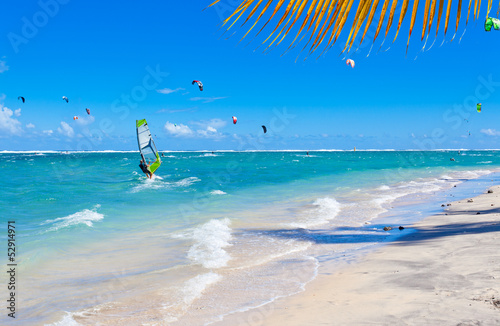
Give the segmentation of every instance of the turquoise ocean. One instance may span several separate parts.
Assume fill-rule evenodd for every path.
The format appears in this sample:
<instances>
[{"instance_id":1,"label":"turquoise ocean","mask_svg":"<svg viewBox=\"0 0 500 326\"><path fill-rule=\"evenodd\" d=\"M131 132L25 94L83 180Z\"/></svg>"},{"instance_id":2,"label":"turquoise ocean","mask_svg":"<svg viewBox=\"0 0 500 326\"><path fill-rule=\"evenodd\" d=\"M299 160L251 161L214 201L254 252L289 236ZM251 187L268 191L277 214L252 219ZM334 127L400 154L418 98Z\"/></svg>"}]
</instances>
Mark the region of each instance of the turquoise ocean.
<instances>
[{"instance_id":1,"label":"turquoise ocean","mask_svg":"<svg viewBox=\"0 0 500 326\"><path fill-rule=\"evenodd\" d=\"M320 273L330 272L340 265L355 262L360 255L412 231L410 224L443 210L441 205L477 195L499 181L500 151L491 150L470 151L311 151L308 156L305 151L209 152L164 152L163 163L151 181L139 170L139 152L0 152L2 224L0 238L4 244L3 265L7 268L7 221L14 221L16 228L16 320L7 317L7 308L0 316L0 324L39 325L196 325L223 324L225 316L244 311L262 311L272 306L274 300L299 292ZM8 300L8 273L2 273L2 301ZM249 325L252 321L241 318L238 324ZM394 227L390 232L383 231L384 226Z\"/></svg>"}]
</instances>

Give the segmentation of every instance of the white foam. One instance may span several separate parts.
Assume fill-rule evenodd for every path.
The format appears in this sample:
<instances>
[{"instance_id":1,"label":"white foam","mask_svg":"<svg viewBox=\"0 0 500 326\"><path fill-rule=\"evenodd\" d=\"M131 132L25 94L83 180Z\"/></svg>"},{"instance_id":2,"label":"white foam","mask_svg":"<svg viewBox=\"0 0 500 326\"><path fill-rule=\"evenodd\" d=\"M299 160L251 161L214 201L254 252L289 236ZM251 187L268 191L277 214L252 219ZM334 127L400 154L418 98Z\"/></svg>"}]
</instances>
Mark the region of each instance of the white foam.
<instances>
[{"instance_id":1,"label":"white foam","mask_svg":"<svg viewBox=\"0 0 500 326\"><path fill-rule=\"evenodd\" d=\"M181 287L175 290L175 294L170 290L164 294L167 302L162 306L165 311L162 315L162 325L165 323L169 324L178 321L179 318L186 313L195 300L200 299L206 289L213 284L219 282L222 278L221 276L210 271L209 273L201 274L194 277L185 282Z\"/></svg>"},{"instance_id":2,"label":"white foam","mask_svg":"<svg viewBox=\"0 0 500 326\"><path fill-rule=\"evenodd\" d=\"M135 193L145 190L153 189L154 190L168 188L188 187L197 182L202 181L196 177L191 177L185 178L176 182L170 183L171 182L162 181L163 177L157 175L153 175L153 178L150 179L145 176L141 179L142 182L131 189L130 192Z\"/></svg>"},{"instance_id":3,"label":"white foam","mask_svg":"<svg viewBox=\"0 0 500 326\"><path fill-rule=\"evenodd\" d=\"M336 217L340 211L343 206L333 198L326 197L316 199L312 205L315 206L312 210L302 216L299 221L294 222L287 224L291 227L298 228L307 228L327 223Z\"/></svg>"},{"instance_id":4,"label":"white foam","mask_svg":"<svg viewBox=\"0 0 500 326\"><path fill-rule=\"evenodd\" d=\"M164 187L169 184L168 183L166 184L162 183L160 178L154 178L150 179L146 176L144 175L140 177L142 182L131 189L131 193L136 193L144 190L153 189L159 189ZM137 173L134 174L137 175Z\"/></svg>"},{"instance_id":5,"label":"white foam","mask_svg":"<svg viewBox=\"0 0 500 326\"><path fill-rule=\"evenodd\" d=\"M225 248L232 245L228 242L232 239L231 230L229 226L230 221L227 217L221 220L216 220L214 219L194 229L191 235L191 237L195 242L188 251L188 257L193 263L201 265L206 268L218 268L226 266L231 257L224 249Z\"/></svg>"},{"instance_id":6,"label":"white foam","mask_svg":"<svg viewBox=\"0 0 500 326\"><path fill-rule=\"evenodd\" d=\"M175 186L182 187L187 187L193 184L193 183L201 181L199 178L195 177L189 177L184 179L183 179L174 183Z\"/></svg>"},{"instance_id":7,"label":"white foam","mask_svg":"<svg viewBox=\"0 0 500 326\"><path fill-rule=\"evenodd\" d=\"M203 274L199 275L185 282L182 290L183 296L183 300L185 304L190 304L200 297L203 293L206 288L211 285L219 281L222 277L216 273L210 272Z\"/></svg>"},{"instance_id":8,"label":"white foam","mask_svg":"<svg viewBox=\"0 0 500 326\"><path fill-rule=\"evenodd\" d=\"M46 324L43 326L81 326L81 324L80 324L73 319L74 313L66 312L66 315L59 321L52 324Z\"/></svg>"},{"instance_id":9,"label":"white foam","mask_svg":"<svg viewBox=\"0 0 500 326\"><path fill-rule=\"evenodd\" d=\"M397 184L390 188L384 185L380 186L376 190L384 192L379 194L370 202L372 207L376 210L375 216L387 211L391 203L392 203L399 198L410 195L436 192L451 186L454 181L474 179L492 172L488 170L475 170L473 171L456 171L441 175L439 179L435 178L418 179Z\"/></svg>"},{"instance_id":10,"label":"white foam","mask_svg":"<svg viewBox=\"0 0 500 326\"><path fill-rule=\"evenodd\" d=\"M209 193L212 195L223 195L227 194L226 192L219 190L214 190Z\"/></svg>"},{"instance_id":11,"label":"white foam","mask_svg":"<svg viewBox=\"0 0 500 326\"><path fill-rule=\"evenodd\" d=\"M99 221L103 219L104 215L97 212L97 209L100 208L100 205L95 205L91 210L87 209L80 211L62 218L57 218L53 220L47 220L40 225L50 224L54 225L45 232L54 231L64 228L80 224L84 224L89 227L93 227L93 222Z\"/></svg>"},{"instance_id":12,"label":"white foam","mask_svg":"<svg viewBox=\"0 0 500 326\"><path fill-rule=\"evenodd\" d=\"M377 208L384 208L385 205L387 205L392 202L396 199L405 195L399 195L393 194L395 195L384 195L376 198L371 201Z\"/></svg>"}]
</instances>

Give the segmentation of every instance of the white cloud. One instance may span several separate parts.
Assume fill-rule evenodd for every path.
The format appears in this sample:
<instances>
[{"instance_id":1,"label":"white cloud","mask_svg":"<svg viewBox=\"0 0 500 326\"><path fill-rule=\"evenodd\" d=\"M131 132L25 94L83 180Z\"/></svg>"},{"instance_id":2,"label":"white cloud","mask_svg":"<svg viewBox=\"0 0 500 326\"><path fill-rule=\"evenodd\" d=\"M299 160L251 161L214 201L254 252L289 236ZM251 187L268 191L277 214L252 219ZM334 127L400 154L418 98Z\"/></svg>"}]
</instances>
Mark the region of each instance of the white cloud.
<instances>
[{"instance_id":1,"label":"white cloud","mask_svg":"<svg viewBox=\"0 0 500 326\"><path fill-rule=\"evenodd\" d=\"M26 128L33 129L31 128L35 128L35 125L31 123L28 123L26 126Z\"/></svg>"},{"instance_id":2,"label":"white cloud","mask_svg":"<svg viewBox=\"0 0 500 326\"><path fill-rule=\"evenodd\" d=\"M14 114L17 118L18 117L21 115L21 109L20 108L16 110L15 109Z\"/></svg>"},{"instance_id":3,"label":"white cloud","mask_svg":"<svg viewBox=\"0 0 500 326\"><path fill-rule=\"evenodd\" d=\"M227 123L219 119L213 119L209 121L195 122L191 123L199 127L198 129L194 130L188 126L183 124L174 124L167 122L164 127L167 133L176 137L188 137L205 138L220 139L226 136L219 132L215 126L223 126Z\"/></svg>"},{"instance_id":4,"label":"white cloud","mask_svg":"<svg viewBox=\"0 0 500 326\"><path fill-rule=\"evenodd\" d=\"M169 94L177 92L182 90L186 90L183 88L175 88L177 89L163 88L165 89L161 89L157 90L158 93L165 94Z\"/></svg>"},{"instance_id":5,"label":"white cloud","mask_svg":"<svg viewBox=\"0 0 500 326\"><path fill-rule=\"evenodd\" d=\"M485 134L489 136L500 136L500 131L498 131L494 129L481 129L480 132Z\"/></svg>"},{"instance_id":6,"label":"white cloud","mask_svg":"<svg viewBox=\"0 0 500 326\"><path fill-rule=\"evenodd\" d=\"M22 130L21 127L21 122L11 117L14 115L14 112L6 107L3 107L0 103L0 132L2 131L11 134L16 135L20 134Z\"/></svg>"},{"instance_id":7,"label":"white cloud","mask_svg":"<svg viewBox=\"0 0 500 326\"><path fill-rule=\"evenodd\" d=\"M59 126L57 130L60 134L61 134L70 138L72 138L74 135L75 134L73 129L70 125L63 121L62 120L60 128Z\"/></svg>"},{"instance_id":8,"label":"white cloud","mask_svg":"<svg viewBox=\"0 0 500 326\"><path fill-rule=\"evenodd\" d=\"M43 130L42 132L47 135L49 135L49 136L53 134L53 130Z\"/></svg>"},{"instance_id":9,"label":"white cloud","mask_svg":"<svg viewBox=\"0 0 500 326\"><path fill-rule=\"evenodd\" d=\"M78 117L80 118L76 120L76 123L79 125L84 126L92 124L95 120L96 119L92 116L90 116L86 115L88 116Z\"/></svg>"},{"instance_id":10,"label":"white cloud","mask_svg":"<svg viewBox=\"0 0 500 326\"><path fill-rule=\"evenodd\" d=\"M9 66L7 66L5 61L0 60L0 73L2 73L8 70L9 68Z\"/></svg>"},{"instance_id":11,"label":"white cloud","mask_svg":"<svg viewBox=\"0 0 500 326\"><path fill-rule=\"evenodd\" d=\"M223 119L213 118L215 119L200 121L193 122L191 123L201 128L196 131L198 136L204 138L209 138L218 139L226 137L216 129L221 128L227 125L227 121L221 120Z\"/></svg>"},{"instance_id":12,"label":"white cloud","mask_svg":"<svg viewBox=\"0 0 500 326\"><path fill-rule=\"evenodd\" d=\"M176 137L189 137L193 136L193 131L187 126L183 124L173 124L167 121L164 127L167 133L168 133Z\"/></svg>"},{"instance_id":13,"label":"white cloud","mask_svg":"<svg viewBox=\"0 0 500 326\"><path fill-rule=\"evenodd\" d=\"M197 130L197 134L201 137L206 138L219 138L223 136L222 134L218 133L216 129L210 126L206 128L208 129L202 130L204 129Z\"/></svg>"},{"instance_id":14,"label":"white cloud","mask_svg":"<svg viewBox=\"0 0 500 326\"><path fill-rule=\"evenodd\" d=\"M209 103L218 100L228 98L226 97L194 97L189 100L194 101L202 101L204 103Z\"/></svg>"}]
</instances>

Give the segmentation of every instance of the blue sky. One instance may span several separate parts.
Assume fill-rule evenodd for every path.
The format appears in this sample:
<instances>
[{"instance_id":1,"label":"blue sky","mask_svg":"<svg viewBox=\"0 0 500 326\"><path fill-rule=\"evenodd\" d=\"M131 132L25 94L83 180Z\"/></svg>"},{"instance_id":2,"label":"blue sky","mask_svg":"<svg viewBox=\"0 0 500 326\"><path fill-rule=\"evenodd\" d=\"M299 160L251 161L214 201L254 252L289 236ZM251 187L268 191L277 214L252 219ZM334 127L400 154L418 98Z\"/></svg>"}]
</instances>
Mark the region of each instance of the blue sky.
<instances>
[{"instance_id":1,"label":"blue sky","mask_svg":"<svg viewBox=\"0 0 500 326\"><path fill-rule=\"evenodd\" d=\"M298 51L305 43L281 57L294 35L293 30L277 48L266 54L254 49L264 40L259 37L247 46L245 41L237 43L247 30L237 26L222 37L221 20L229 15L236 1L222 1L220 6L202 11L211 1L144 1L140 3L105 3L94 1L44 0L2 4L0 43L0 150L136 150L135 120L146 118L160 150L347 149L383 149L500 148L500 66L497 62L500 48L500 31L485 32L483 28L484 6L477 22L471 17L462 41L458 42L465 26L465 20L461 21L456 38L450 43L455 27L453 14L445 41L442 46L444 23L441 23L438 39L430 51L420 52L423 44L420 40L422 17L418 16L407 57L405 51L410 16L406 17L396 42L391 44L395 31L391 31L381 51L376 53L383 39L384 27L368 58L374 27L361 48L347 56L357 62L354 69L346 65L344 55L339 55L347 36L346 30L329 52L318 59L319 52L304 60L306 53ZM190 83L194 78L204 83L203 93ZM475 112L476 101L483 104L482 113ZM231 116L238 117L238 124L232 125ZM268 133L263 135L261 125L267 125ZM17 96L25 96L26 104L19 101ZM426 47L433 41L434 29ZM62 100L62 96L69 97L69 104Z\"/></svg>"}]
</instances>

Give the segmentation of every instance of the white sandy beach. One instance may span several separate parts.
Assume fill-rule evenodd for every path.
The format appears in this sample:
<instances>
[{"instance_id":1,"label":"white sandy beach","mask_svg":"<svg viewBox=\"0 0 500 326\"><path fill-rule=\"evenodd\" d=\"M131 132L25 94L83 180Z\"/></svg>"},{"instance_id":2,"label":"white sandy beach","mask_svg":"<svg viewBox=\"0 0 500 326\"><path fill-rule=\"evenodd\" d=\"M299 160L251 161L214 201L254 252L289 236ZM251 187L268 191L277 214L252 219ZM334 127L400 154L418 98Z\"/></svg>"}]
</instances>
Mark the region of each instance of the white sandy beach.
<instances>
[{"instance_id":1,"label":"white sandy beach","mask_svg":"<svg viewBox=\"0 0 500 326\"><path fill-rule=\"evenodd\" d=\"M383 246L352 264L345 266L331 275L321 269L318 277L307 285L305 291L290 297L282 298L262 307L226 317L219 325L377 325L500 325L500 185L490 188L494 193L485 193L473 198L472 202L468 199L450 203L443 213L429 217L407 228L403 232L408 233L389 245Z\"/></svg>"}]
</instances>

